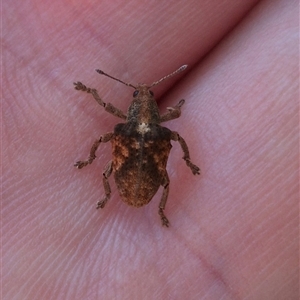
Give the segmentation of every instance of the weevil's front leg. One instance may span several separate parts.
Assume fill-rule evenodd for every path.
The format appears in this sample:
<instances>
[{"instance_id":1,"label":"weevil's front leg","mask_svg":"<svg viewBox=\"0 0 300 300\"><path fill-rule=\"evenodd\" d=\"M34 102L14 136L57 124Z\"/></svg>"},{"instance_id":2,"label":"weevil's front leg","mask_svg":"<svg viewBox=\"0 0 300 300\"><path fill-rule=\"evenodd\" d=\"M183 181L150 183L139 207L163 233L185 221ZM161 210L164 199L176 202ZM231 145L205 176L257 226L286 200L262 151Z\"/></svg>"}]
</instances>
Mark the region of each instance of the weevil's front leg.
<instances>
[{"instance_id":1,"label":"weevil's front leg","mask_svg":"<svg viewBox=\"0 0 300 300\"><path fill-rule=\"evenodd\" d=\"M192 163L190 159L190 157L188 147L185 141L177 132L173 131L171 137L172 140L177 141L178 141L181 146L182 149L184 154L183 158L186 162L187 165L191 170L194 175L199 174L200 174L200 168Z\"/></svg>"},{"instance_id":2,"label":"weevil's front leg","mask_svg":"<svg viewBox=\"0 0 300 300\"><path fill-rule=\"evenodd\" d=\"M92 146L88 159L84 161L78 161L73 165L76 167L79 169L80 169L92 163L96 157L96 155L95 154L100 144L101 143L105 143L109 141L110 141L113 136L114 133L112 132L102 135L98 140L96 140Z\"/></svg>"},{"instance_id":3,"label":"weevil's front leg","mask_svg":"<svg viewBox=\"0 0 300 300\"><path fill-rule=\"evenodd\" d=\"M179 102L176 106L172 107L167 107L168 112L160 116L160 122L165 122L180 117L181 113L181 108L185 101L184 99L183 99L179 101Z\"/></svg>"},{"instance_id":4,"label":"weevil's front leg","mask_svg":"<svg viewBox=\"0 0 300 300\"><path fill-rule=\"evenodd\" d=\"M164 213L164 211L169 192L169 178L167 172L164 178L164 180L162 184L163 188L164 188L163 193L159 206L159 210L158 212L160 216L162 223L163 226L169 227L169 222L167 218Z\"/></svg>"},{"instance_id":5,"label":"weevil's front leg","mask_svg":"<svg viewBox=\"0 0 300 300\"><path fill-rule=\"evenodd\" d=\"M76 82L74 83L76 91L77 90L84 91L84 92L91 93L96 101L102 106L106 109L105 110L113 115L122 119L126 119L127 117L121 110L112 105L113 104L103 102L98 93L96 89L94 89L87 87L83 84L80 82Z\"/></svg>"},{"instance_id":6,"label":"weevil's front leg","mask_svg":"<svg viewBox=\"0 0 300 300\"><path fill-rule=\"evenodd\" d=\"M110 161L106 166L104 171L103 174L103 183L105 194L105 196L103 200L97 202L97 206L96 207L97 209L102 208L104 208L105 205L110 198L111 193L111 189L109 184L108 179L112 172L112 161Z\"/></svg>"}]
</instances>

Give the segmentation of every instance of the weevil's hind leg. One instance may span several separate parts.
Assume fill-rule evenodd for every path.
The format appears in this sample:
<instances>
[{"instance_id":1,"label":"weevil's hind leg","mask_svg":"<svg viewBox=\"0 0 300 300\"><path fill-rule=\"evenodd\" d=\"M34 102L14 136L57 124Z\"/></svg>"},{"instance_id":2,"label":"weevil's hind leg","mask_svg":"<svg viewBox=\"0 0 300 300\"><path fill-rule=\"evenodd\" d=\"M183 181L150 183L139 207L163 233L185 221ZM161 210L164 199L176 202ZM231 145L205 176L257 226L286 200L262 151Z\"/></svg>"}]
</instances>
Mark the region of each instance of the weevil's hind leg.
<instances>
[{"instance_id":1,"label":"weevil's hind leg","mask_svg":"<svg viewBox=\"0 0 300 300\"><path fill-rule=\"evenodd\" d=\"M181 146L182 149L184 154L183 158L186 162L187 165L191 170L194 175L199 174L200 174L200 168L192 163L190 159L190 157L188 147L185 141L177 132L173 131L171 137L172 140L177 141L178 141Z\"/></svg>"},{"instance_id":2,"label":"weevil's hind leg","mask_svg":"<svg viewBox=\"0 0 300 300\"><path fill-rule=\"evenodd\" d=\"M103 200L97 202L97 206L96 207L97 209L102 208L104 208L105 205L110 198L111 192L111 190L108 179L110 176L112 172L112 161L110 161L106 166L103 173L103 187L104 185L105 196Z\"/></svg>"},{"instance_id":3,"label":"weevil's hind leg","mask_svg":"<svg viewBox=\"0 0 300 300\"><path fill-rule=\"evenodd\" d=\"M91 164L94 160L96 157L96 155L95 154L100 144L100 143L105 142L103 143L110 141L113 136L113 132L109 132L111 133L107 133L102 136L97 140L96 140L92 146L88 159L84 161L78 161L73 165L79 169L81 169L89 164Z\"/></svg>"},{"instance_id":4,"label":"weevil's hind leg","mask_svg":"<svg viewBox=\"0 0 300 300\"><path fill-rule=\"evenodd\" d=\"M74 83L76 91L77 90L84 91L84 92L91 93L98 104L99 104L105 108L105 110L113 115L122 119L126 119L127 117L121 110L113 106L112 104L103 102L103 101L99 95L97 90L95 89L90 88L84 85L84 84L80 82L76 82Z\"/></svg>"},{"instance_id":5,"label":"weevil's hind leg","mask_svg":"<svg viewBox=\"0 0 300 300\"><path fill-rule=\"evenodd\" d=\"M164 188L161 200L159 206L159 210L158 212L160 216L162 223L163 226L169 227L169 222L167 218L164 213L165 208L169 192L169 178L167 172L165 174L164 180L162 184L163 188Z\"/></svg>"},{"instance_id":6,"label":"weevil's hind leg","mask_svg":"<svg viewBox=\"0 0 300 300\"><path fill-rule=\"evenodd\" d=\"M178 104L173 107L169 107L167 108L168 112L160 116L160 122L164 122L175 119L180 117L181 113L181 108L185 101L183 98L182 100L180 100Z\"/></svg>"}]
</instances>

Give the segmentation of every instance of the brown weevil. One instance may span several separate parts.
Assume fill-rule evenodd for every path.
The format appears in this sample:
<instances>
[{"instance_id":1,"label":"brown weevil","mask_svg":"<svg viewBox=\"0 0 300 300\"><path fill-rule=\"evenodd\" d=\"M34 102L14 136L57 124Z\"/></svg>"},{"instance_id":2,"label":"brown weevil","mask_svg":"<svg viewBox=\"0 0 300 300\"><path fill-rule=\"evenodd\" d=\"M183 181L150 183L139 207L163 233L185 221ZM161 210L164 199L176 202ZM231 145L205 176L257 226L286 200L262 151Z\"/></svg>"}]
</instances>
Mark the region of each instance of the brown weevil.
<instances>
[{"instance_id":1,"label":"brown weevil","mask_svg":"<svg viewBox=\"0 0 300 300\"><path fill-rule=\"evenodd\" d=\"M160 186L164 188L158 211L163 225L169 227L169 222L164 213L169 191L169 178L166 169L168 157L172 146L170 141L178 141L183 151L183 158L194 175L200 174L200 169L191 162L188 148L186 142L178 133L160 125L163 122L178 118L181 114L181 108L185 101L181 99L178 104L173 107L168 107L165 114L160 115L156 101L153 92L149 89L154 86L186 69L188 65L183 65L177 70L155 82L150 85L143 84L133 85L122 81L107 74L100 70L95 70L99 73L133 88L134 88L133 99L126 114L111 104L103 102L96 89L90 88L79 82L74 83L75 89L89 93L91 93L95 100L108 112L115 116L125 120L124 122L116 125L113 132L106 133L94 142L87 160L75 162L74 166L80 169L92 163L96 157L95 153L101 143L112 142L112 159L106 166L103 173L103 183L105 192L105 196L103 200L97 202L97 208L103 208L109 199L111 194L111 190L108 179L113 172L115 180L120 195L123 201L132 206L136 207L140 207L150 202Z\"/></svg>"}]
</instances>

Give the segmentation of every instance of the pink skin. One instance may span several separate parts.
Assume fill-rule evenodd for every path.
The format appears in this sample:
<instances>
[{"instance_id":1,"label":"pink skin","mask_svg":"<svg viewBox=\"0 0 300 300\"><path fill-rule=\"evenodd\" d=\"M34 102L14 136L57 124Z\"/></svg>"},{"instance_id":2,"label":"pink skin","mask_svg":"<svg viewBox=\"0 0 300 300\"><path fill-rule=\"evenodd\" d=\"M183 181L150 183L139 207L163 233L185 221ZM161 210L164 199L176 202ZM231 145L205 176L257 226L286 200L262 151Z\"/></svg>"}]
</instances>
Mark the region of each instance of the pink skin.
<instances>
[{"instance_id":1,"label":"pink skin","mask_svg":"<svg viewBox=\"0 0 300 300\"><path fill-rule=\"evenodd\" d=\"M137 1L67 1L28 1L3 2L3 125L2 264L2 299L298 299L298 293L298 99L298 65L297 2L281 0L255 1L199 1L142 3ZM134 90L98 74L93 70L99 68L112 75L133 84L140 82L151 83L187 63L190 69L152 89L158 99L165 92L165 97L159 100L161 112L185 99L181 118L163 124L179 132L189 145L192 161L201 167L201 176L194 176L183 161L179 144L174 142L168 165L170 192L165 212L170 222L170 228L162 227L157 211L162 188L148 206L138 209L130 207L121 201L111 177L112 195L104 210L96 210L94 204L104 196L101 174L110 157L110 145L101 145L93 164L79 171L72 166L75 161L86 158L93 141L121 121L105 112L90 95L75 91L72 83L77 80L97 89L104 100L126 111Z\"/></svg>"}]
</instances>

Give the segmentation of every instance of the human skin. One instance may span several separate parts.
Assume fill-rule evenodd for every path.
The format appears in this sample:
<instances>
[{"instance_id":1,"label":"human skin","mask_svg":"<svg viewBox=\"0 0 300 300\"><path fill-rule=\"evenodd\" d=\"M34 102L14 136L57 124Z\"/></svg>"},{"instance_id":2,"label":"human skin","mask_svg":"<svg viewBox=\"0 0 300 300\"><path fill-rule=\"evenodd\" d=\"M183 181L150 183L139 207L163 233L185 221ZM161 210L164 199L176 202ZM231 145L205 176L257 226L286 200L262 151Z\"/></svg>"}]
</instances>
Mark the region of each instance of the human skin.
<instances>
[{"instance_id":1,"label":"human skin","mask_svg":"<svg viewBox=\"0 0 300 300\"><path fill-rule=\"evenodd\" d=\"M55 0L50 3L45 1L6 1L3 5L3 114L2 137L2 299L265 299L299 299L298 254L298 54L297 1L276 0L260 1L190 1L171 3L130 1L64 2ZM134 84L141 82L150 83L173 71L183 64L189 64L189 69L153 89L162 112L182 99L186 99L180 118L163 124L183 135L189 147L192 161L201 167L201 175L194 176L183 160L179 143L173 143L167 169L170 177L170 192L165 212L170 222L170 228L162 227L157 211L162 188L147 206L138 209L130 207L121 201L111 175L112 195L104 210L95 210L96 202L103 198L102 171L112 155L109 143L100 145L94 163L80 171L73 167L75 161L86 158L93 141L122 121L104 111L90 95L74 90L72 82L78 81L97 89L101 98L126 112L134 90L98 74L93 69L101 69L115 77Z\"/></svg>"}]
</instances>

